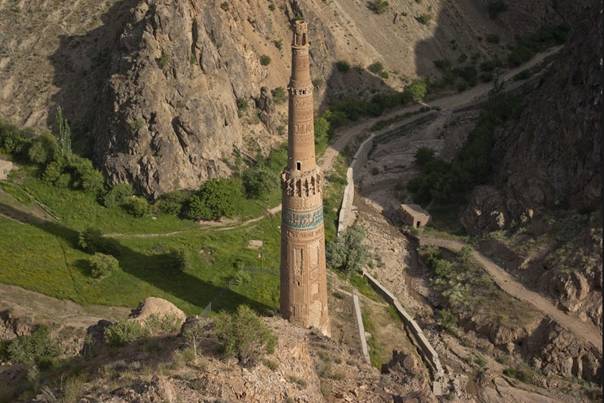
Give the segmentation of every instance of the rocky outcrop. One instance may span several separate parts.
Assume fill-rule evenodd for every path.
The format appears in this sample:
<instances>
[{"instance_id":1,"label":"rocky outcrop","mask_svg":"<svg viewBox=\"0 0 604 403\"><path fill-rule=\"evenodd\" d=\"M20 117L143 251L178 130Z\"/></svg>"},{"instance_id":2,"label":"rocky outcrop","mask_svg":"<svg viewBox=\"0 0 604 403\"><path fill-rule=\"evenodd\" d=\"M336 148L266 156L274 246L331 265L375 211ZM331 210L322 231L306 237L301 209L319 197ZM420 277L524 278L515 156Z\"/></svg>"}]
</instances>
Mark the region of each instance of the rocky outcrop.
<instances>
[{"instance_id":1,"label":"rocky outcrop","mask_svg":"<svg viewBox=\"0 0 604 403\"><path fill-rule=\"evenodd\" d=\"M601 53L596 50L601 49L602 18L598 0L583 0L561 6L573 29L568 43L560 53L551 67L540 80L535 90L524 98L525 105L518 119L497 132L491 157L495 171L494 188L489 188L489 197L485 200L484 188L479 188L473 193L463 220L465 226L471 233L494 229L492 223L486 226L483 219L477 220L474 211L482 211L482 217L503 214L507 221L506 226L527 219L529 211L536 213L545 208L567 208L590 212L599 208L601 191L601 162L600 158L601 138L602 80ZM498 200L495 206L490 206L488 202L494 199Z\"/></svg>"},{"instance_id":2,"label":"rocky outcrop","mask_svg":"<svg viewBox=\"0 0 604 403\"><path fill-rule=\"evenodd\" d=\"M291 19L302 14L311 26L313 83L316 87L316 104L348 94L364 96L403 88L413 77L435 74L433 59L456 59L462 51L492 56L504 48L481 40L494 32L504 41L513 41L514 34L559 18L546 0L509 1L509 10L495 22L488 17L485 4L471 0L392 3L385 13L378 15L369 10L365 2L276 0L271 2L242 0L190 2L183 0L83 0L73 3L15 1L0 3L0 115L18 125L42 128L53 127L55 107L62 106L77 138L73 145L79 151L92 156L113 182L130 181L141 192L154 196L179 188L194 188L210 177L230 175L234 149L255 155L283 142L286 104L269 106L268 93L278 87L286 87L290 61ZM364 68L379 60L390 74L385 78L369 73ZM340 59L360 67L343 74L333 67ZM414 17L425 12L432 19L421 25Z\"/></svg>"},{"instance_id":3,"label":"rocky outcrop","mask_svg":"<svg viewBox=\"0 0 604 403\"><path fill-rule=\"evenodd\" d=\"M573 376L579 378L595 382L601 382L601 356L593 347L589 347L577 341L576 337L553 322L544 320L539 327L522 343L521 352L534 367L540 370L546 375L554 374L569 377Z\"/></svg>"},{"instance_id":4,"label":"rocky outcrop","mask_svg":"<svg viewBox=\"0 0 604 403\"><path fill-rule=\"evenodd\" d=\"M135 321L144 324L148 320L153 317L159 320L169 320L170 322L174 322L175 327L180 328L187 318L184 312L177 307L172 303L164 299L155 297L147 297L131 314L129 320Z\"/></svg>"}]
</instances>

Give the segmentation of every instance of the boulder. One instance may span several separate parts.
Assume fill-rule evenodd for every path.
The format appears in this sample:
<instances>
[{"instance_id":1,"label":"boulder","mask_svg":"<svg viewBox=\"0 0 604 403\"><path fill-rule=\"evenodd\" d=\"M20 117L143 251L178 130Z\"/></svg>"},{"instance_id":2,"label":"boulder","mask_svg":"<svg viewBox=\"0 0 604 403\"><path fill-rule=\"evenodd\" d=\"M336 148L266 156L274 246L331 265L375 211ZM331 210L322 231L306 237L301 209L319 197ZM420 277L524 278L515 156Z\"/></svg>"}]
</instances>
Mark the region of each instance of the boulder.
<instances>
[{"instance_id":1,"label":"boulder","mask_svg":"<svg viewBox=\"0 0 604 403\"><path fill-rule=\"evenodd\" d=\"M186 321L186 314L172 303L161 298L153 297L148 297L134 310L132 312L129 319L143 324L151 317L161 318L170 317L175 318L178 322L179 328Z\"/></svg>"}]
</instances>

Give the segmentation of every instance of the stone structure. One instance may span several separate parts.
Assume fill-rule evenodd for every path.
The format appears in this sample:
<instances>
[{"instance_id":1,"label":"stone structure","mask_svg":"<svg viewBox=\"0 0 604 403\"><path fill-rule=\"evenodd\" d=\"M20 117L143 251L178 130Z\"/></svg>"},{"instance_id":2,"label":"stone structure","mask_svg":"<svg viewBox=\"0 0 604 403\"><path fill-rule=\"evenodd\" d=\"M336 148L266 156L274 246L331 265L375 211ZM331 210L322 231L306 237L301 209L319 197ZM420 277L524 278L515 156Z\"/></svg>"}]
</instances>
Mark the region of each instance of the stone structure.
<instances>
[{"instance_id":1,"label":"stone structure","mask_svg":"<svg viewBox=\"0 0 604 403\"><path fill-rule=\"evenodd\" d=\"M401 204L400 208L402 217L404 224L411 226L414 228L420 228L426 226L430 219L430 214L420 206L416 204Z\"/></svg>"},{"instance_id":2,"label":"stone structure","mask_svg":"<svg viewBox=\"0 0 604 403\"><path fill-rule=\"evenodd\" d=\"M317 328L325 335L330 335L330 327L328 313L324 230L322 196L323 176L315 160L313 101L313 86L310 75L308 33L307 24L303 21L296 21L293 28L292 59L292 71L288 88L289 100L288 164L281 176L282 189L281 270L280 310L283 317L298 325Z\"/></svg>"}]
</instances>

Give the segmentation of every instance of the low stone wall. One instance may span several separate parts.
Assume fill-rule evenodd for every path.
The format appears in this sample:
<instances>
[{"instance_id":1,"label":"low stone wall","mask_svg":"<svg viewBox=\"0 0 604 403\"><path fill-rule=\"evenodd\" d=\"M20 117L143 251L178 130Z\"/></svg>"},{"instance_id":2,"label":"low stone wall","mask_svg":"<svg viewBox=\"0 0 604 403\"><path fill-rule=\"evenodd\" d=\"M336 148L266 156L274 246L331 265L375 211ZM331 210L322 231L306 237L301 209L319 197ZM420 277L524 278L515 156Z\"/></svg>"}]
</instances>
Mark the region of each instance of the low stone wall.
<instances>
[{"instance_id":1,"label":"low stone wall","mask_svg":"<svg viewBox=\"0 0 604 403\"><path fill-rule=\"evenodd\" d=\"M355 217L353 216L354 212L354 202L355 186L354 173L358 164L365 159L369 149L372 147L375 134L371 134L368 138L361 143L355 154L347 171L347 182L339 214L337 234L339 237L350 225L354 223Z\"/></svg>"},{"instance_id":2,"label":"low stone wall","mask_svg":"<svg viewBox=\"0 0 604 403\"><path fill-rule=\"evenodd\" d=\"M372 276L363 270L363 275L367 278L374 287L388 302L394 306L404 323L407 330L412 337L411 338L415 343L419 353L431 372L433 384L433 393L438 396L444 394L446 389L447 383L444 371L437 353L434 349L417 323L404 309L396 297Z\"/></svg>"},{"instance_id":3,"label":"low stone wall","mask_svg":"<svg viewBox=\"0 0 604 403\"><path fill-rule=\"evenodd\" d=\"M355 292L353 295L353 301L355 316L357 323L358 330L361 344L362 353L366 361L366 362L370 363L370 359L368 351L368 347L366 339L365 331L362 316L360 306L360 302L357 294Z\"/></svg>"},{"instance_id":4,"label":"low stone wall","mask_svg":"<svg viewBox=\"0 0 604 403\"><path fill-rule=\"evenodd\" d=\"M342 202L338 218L338 222L337 235L340 236L342 232L348 228L353 221L354 223L353 212L354 191L353 168L349 167L347 171L347 184L344 191Z\"/></svg>"}]
</instances>

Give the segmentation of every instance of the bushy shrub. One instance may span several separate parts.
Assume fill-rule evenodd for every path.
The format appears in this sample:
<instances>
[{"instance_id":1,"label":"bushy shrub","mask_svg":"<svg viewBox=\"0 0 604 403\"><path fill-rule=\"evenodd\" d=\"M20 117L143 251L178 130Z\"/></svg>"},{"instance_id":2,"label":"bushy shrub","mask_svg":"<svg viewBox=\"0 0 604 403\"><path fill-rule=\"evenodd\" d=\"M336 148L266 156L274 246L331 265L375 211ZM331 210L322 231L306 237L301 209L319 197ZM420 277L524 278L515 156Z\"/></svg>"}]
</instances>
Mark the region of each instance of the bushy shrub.
<instances>
[{"instance_id":1,"label":"bushy shrub","mask_svg":"<svg viewBox=\"0 0 604 403\"><path fill-rule=\"evenodd\" d=\"M376 74L377 74L381 73L384 69L384 67L382 63L380 62L374 62L374 63L368 66L368 70L373 73Z\"/></svg>"},{"instance_id":2,"label":"bushy shrub","mask_svg":"<svg viewBox=\"0 0 604 403\"><path fill-rule=\"evenodd\" d=\"M407 93L414 101L418 102L423 100L427 94L427 85L426 81L422 80L416 80L405 88L405 93Z\"/></svg>"},{"instance_id":3,"label":"bushy shrub","mask_svg":"<svg viewBox=\"0 0 604 403\"><path fill-rule=\"evenodd\" d=\"M123 205L124 210L129 214L135 217L140 218L150 213L150 207L148 201L142 197L132 196L127 199Z\"/></svg>"},{"instance_id":4,"label":"bushy shrub","mask_svg":"<svg viewBox=\"0 0 604 403\"><path fill-rule=\"evenodd\" d=\"M65 188L63 189L69 188L72 181L71 175L68 173L61 173L58 178L55 180L54 185L59 188Z\"/></svg>"},{"instance_id":5,"label":"bushy shrub","mask_svg":"<svg viewBox=\"0 0 604 403\"><path fill-rule=\"evenodd\" d=\"M56 138L49 134L43 134L33 139L28 151L28 157L31 162L40 165L44 165L56 159L58 155L58 148Z\"/></svg>"},{"instance_id":6,"label":"bushy shrub","mask_svg":"<svg viewBox=\"0 0 604 403\"><path fill-rule=\"evenodd\" d=\"M428 14L422 14L420 15L415 17L416 21L421 24L424 25L428 25L432 18L432 16Z\"/></svg>"},{"instance_id":7,"label":"bushy shrub","mask_svg":"<svg viewBox=\"0 0 604 403\"><path fill-rule=\"evenodd\" d=\"M271 91L273 99L276 104L281 104L287 101L287 93L284 87L277 87Z\"/></svg>"},{"instance_id":8,"label":"bushy shrub","mask_svg":"<svg viewBox=\"0 0 604 403\"><path fill-rule=\"evenodd\" d=\"M62 174L63 170L63 165L62 161L53 161L48 164L45 169L42 175L42 180L47 183L54 184L59 178Z\"/></svg>"},{"instance_id":9,"label":"bushy shrub","mask_svg":"<svg viewBox=\"0 0 604 403\"><path fill-rule=\"evenodd\" d=\"M336 67L339 72L345 73L349 71L350 69L350 65L348 62L344 61L340 61L336 62Z\"/></svg>"},{"instance_id":10,"label":"bushy shrub","mask_svg":"<svg viewBox=\"0 0 604 403\"><path fill-rule=\"evenodd\" d=\"M27 152L32 141L31 136L26 135L23 131L10 124L0 120L0 149L6 153L18 158L27 158Z\"/></svg>"},{"instance_id":11,"label":"bushy shrub","mask_svg":"<svg viewBox=\"0 0 604 403\"><path fill-rule=\"evenodd\" d=\"M98 250L99 246L102 242L102 232L98 229L90 227L85 230L78 233L78 247L84 251L90 253L94 253Z\"/></svg>"},{"instance_id":12,"label":"bushy shrub","mask_svg":"<svg viewBox=\"0 0 604 403\"><path fill-rule=\"evenodd\" d=\"M129 183L123 182L114 185L108 192L103 195L102 200L102 204L106 207L111 208L118 207L126 203L128 199L133 195L133 191L132 187Z\"/></svg>"},{"instance_id":13,"label":"bushy shrub","mask_svg":"<svg viewBox=\"0 0 604 403\"><path fill-rule=\"evenodd\" d=\"M275 172L274 172L268 167L263 164L258 164L258 165L248 169L243 174L242 178L246 195L250 198L258 198L265 194L269 193L273 189L279 184L278 178Z\"/></svg>"},{"instance_id":14,"label":"bushy shrub","mask_svg":"<svg viewBox=\"0 0 604 403\"><path fill-rule=\"evenodd\" d=\"M125 320L116 322L107 327L104 332L104 339L107 344L111 346L118 347L130 344L144 337L148 337L149 333L147 329L137 321Z\"/></svg>"},{"instance_id":15,"label":"bushy shrub","mask_svg":"<svg viewBox=\"0 0 604 403\"><path fill-rule=\"evenodd\" d=\"M211 179L203 184L197 192L190 198L185 207L185 216L195 220L203 219L208 220L215 220L225 216L232 216L237 210L238 204L242 197L241 188L239 182L231 179Z\"/></svg>"},{"instance_id":16,"label":"bushy shrub","mask_svg":"<svg viewBox=\"0 0 604 403\"><path fill-rule=\"evenodd\" d=\"M24 365L36 365L43 368L52 366L56 361L60 353L59 346L51 336L48 328L44 326L40 326L29 335L20 336L9 342L5 348L5 354L11 362Z\"/></svg>"},{"instance_id":17,"label":"bushy shrub","mask_svg":"<svg viewBox=\"0 0 604 403\"><path fill-rule=\"evenodd\" d=\"M329 121L325 116L326 115L322 115L314 121L314 125L315 145L319 148L325 147L328 143L332 133L331 129L331 125Z\"/></svg>"},{"instance_id":18,"label":"bushy shrub","mask_svg":"<svg viewBox=\"0 0 604 403\"><path fill-rule=\"evenodd\" d=\"M373 1L368 1L367 6L367 8L374 12L376 14L382 14L388 9L389 5L388 1L384 0L371 0Z\"/></svg>"},{"instance_id":19,"label":"bushy shrub","mask_svg":"<svg viewBox=\"0 0 604 403\"><path fill-rule=\"evenodd\" d=\"M181 328L181 321L179 317L173 314L166 314L160 315L152 314L144 321L143 325L146 331L149 336L162 336L171 335L175 334L179 332Z\"/></svg>"},{"instance_id":20,"label":"bushy shrub","mask_svg":"<svg viewBox=\"0 0 604 403\"><path fill-rule=\"evenodd\" d=\"M267 55L262 55L260 58L260 64L263 66L268 66L271 62L271 58Z\"/></svg>"},{"instance_id":21,"label":"bushy shrub","mask_svg":"<svg viewBox=\"0 0 604 403\"><path fill-rule=\"evenodd\" d=\"M246 366L253 366L265 355L273 352L277 339L268 326L248 307L244 305L240 305L234 314L220 313L215 320L215 333L222 347L223 352L225 356L232 356L236 357L241 365Z\"/></svg>"},{"instance_id":22,"label":"bushy shrub","mask_svg":"<svg viewBox=\"0 0 604 403\"><path fill-rule=\"evenodd\" d=\"M95 169L90 160L71 154L67 159L64 165L64 171L70 174L72 179L71 186L72 188L87 191L93 193L98 193L103 187L104 181L104 177L99 171Z\"/></svg>"},{"instance_id":23,"label":"bushy shrub","mask_svg":"<svg viewBox=\"0 0 604 403\"><path fill-rule=\"evenodd\" d=\"M120 269L119 262L115 257L101 253L95 253L88 261L91 276L96 279L101 279L106 277L116 271Z\"/></svg>"},{"instance_id":24,"label":"bushy shrub","mask_svg":"<svg viewBox=\"0 0 604 403\"><path fill-rule=\"evenodd\" d=\"M191 257L186 249L177 248L173 248L169 250L168 255L171 263L170 264L173 269L180 272L184 272L190 266L191 262Z\"/></svg>"},{"instance_id":25,"label":"bushy shrub","mask_svg":"<svg viewBox=\"0 0 604 403\"><path fill-rule=\"evenodd\" d=\"M365 232L362 227L355 225L346 230L334 240L329 242L327 246L327 263L333 268L341 270L348 273L353 273L360 272L368 262L369 258L366 247L364 247L362 243L365 237Z\"/></svg>"},{"instance_id":26,"label":"bushy shrub","mask_svg":"<svg viewBox=\"0 0 604 403\"><path fill-rule=\"evenodd\" d=\"M185 191L173 191L175 192L166 193L160 196L153 206L155 210L165 214L176 215L180 215L182 212L183 206L189 197L189 193Z\"/></svg>"}]
</instances>

